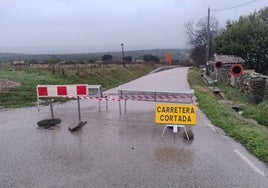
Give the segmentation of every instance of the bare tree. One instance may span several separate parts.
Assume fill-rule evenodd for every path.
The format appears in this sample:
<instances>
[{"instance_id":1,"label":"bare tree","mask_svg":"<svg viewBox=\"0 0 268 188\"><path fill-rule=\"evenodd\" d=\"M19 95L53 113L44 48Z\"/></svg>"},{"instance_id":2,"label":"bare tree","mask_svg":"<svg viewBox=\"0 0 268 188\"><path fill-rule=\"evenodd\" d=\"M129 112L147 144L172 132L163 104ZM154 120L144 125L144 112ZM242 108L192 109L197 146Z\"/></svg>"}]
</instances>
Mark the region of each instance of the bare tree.
<instances>
[{"instance_id":1,"label":"bare tree","mask_svg":"<svg viewBox=\"0 0 268 188\"><path fill-rule=\"evenodd\" d=\"M185 32L187 39L188 44L190 45L192 49L191 50L190 57L195 63L198 66L206 63L206 52L208 45L208 39L207 18L201 18L197 24L192 23L194 22L189 21L185 23ZM219 25L218 21L214 18L212 17L211 19L209 37L210 46L209 53L211 57L214 54L215 50L214 38L218 35L220 31L218 25Z\"/></svg>"},{"instance_id":2,"label":"bare tree","mask_svg":"<svg viewBox=\"0 0 268 188\"><path fill-rule=\"evenodd\" d=\"M49 66L52 71L53 74L57 73L56 72L56 64L60 63L59 62L59 60L56 55L52 55L52 56L49 60Z\"/></svg>"}]
</instances>

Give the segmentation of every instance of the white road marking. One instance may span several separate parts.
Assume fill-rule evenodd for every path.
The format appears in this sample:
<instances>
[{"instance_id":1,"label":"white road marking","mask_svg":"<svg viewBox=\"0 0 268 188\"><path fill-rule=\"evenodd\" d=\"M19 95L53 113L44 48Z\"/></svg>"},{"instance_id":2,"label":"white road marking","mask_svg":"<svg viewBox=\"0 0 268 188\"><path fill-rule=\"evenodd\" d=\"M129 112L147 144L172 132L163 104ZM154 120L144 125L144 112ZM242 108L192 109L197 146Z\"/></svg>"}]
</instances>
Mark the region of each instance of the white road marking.
<instances>
[{"instance_id":1,"label":"white road marking","mask_svg":"<svg viewBox=\"0 0 268 188\"><path fill-rule=\"evenodd\" d=\"M253 168L253 170L260 174L260 175L265 176L267 176L263 173L265 172L263 172L256 167L248 158L239 151L238 150L234 150L234 152L244 160L247 164Z\"/></svg>"}]
</instances>

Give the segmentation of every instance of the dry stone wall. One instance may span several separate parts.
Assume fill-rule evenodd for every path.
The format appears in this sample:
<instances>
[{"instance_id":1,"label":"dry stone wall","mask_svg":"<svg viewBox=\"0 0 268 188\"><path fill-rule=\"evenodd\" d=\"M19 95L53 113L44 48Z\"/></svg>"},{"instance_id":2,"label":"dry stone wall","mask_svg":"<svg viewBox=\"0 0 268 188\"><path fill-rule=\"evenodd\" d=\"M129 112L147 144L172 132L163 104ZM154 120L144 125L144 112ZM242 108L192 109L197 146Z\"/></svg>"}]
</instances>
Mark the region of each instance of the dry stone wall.
<instances>
[{"instance_id":1,"label":"dry stone wall","mask_svg":"<svg viewBox=\"0 0 268 188\"><path fill-rule=\"evenodd\" d=\"M240 78L239 83L239 90L248 95L253 102L258 103L268 98L268 77L254 72L245 72L245 74Z\"/></svg>"},{"instance_id":2,"label":"dry stone wall","mask_svg":"<svg viewBox=\"0 0 268 188\"><path fill-rule=\"evenodd\" d=\"M268 99L268 76L267 76L257 73L253 70L244 70L244 75L238 78L237 77L237 81L238 89L242 92L249 96L249 97L253 102L258 103L262 102L263 100ZM219 79L224 82L228 83L232 86L235 87L235 77L233 77L230 73L230 66L225 66L220 70L218 78ZM209 75L212 79L216 79L216 71L218 70L209 70Z\"/></svg>"}]
</instances>

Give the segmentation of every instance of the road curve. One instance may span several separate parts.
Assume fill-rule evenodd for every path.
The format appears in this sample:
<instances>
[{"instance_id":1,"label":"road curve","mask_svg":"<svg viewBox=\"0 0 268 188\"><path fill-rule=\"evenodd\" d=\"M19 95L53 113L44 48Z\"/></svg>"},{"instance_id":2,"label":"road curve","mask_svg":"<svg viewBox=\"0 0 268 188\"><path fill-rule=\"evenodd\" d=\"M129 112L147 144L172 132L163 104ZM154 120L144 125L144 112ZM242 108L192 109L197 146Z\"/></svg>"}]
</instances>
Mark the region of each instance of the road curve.
<instances>
[{"instance_id":1,"label":"road curve","mask_svg":"<svg viewBox=\"0 0 268 188\"><path fill-rule=\"evenodd\" d=\"M164 126L154 124L154 115L155 102L128 101L126 112L119 114L119 101L109 101L108 110L104 109L106 103L102 102L101 112L98 111L98 101L90 100L81 100L82 119L88 122L82 129L72 133L68 131L68 125L78 123L77 105L76 101L54 105L55 117L62 118L62 123L50 129L42 129L37 127L36 122L43 119L50 118L49 106L41 106L39 111L35 107L19 109L0 109L0 187L6 188L13 187L34 187L38 188L57 187L72 188L97 187L104 188L133 187L242 187L251 187L262 188L268 185L268 170L266 165L247 152L241 145L227 136L219 129L212 125L203 113L198 109L198 122L194 129L195 138L193 142L188 142L182 138L182 130L175 134L168 129L163 138L160 137ZM188 68L176 68L144 76L119 87L126 89L151 90L178 90L189 89L187 77ZM116 89L105 92L114 93Z\"/></svg>"}]
</instances>

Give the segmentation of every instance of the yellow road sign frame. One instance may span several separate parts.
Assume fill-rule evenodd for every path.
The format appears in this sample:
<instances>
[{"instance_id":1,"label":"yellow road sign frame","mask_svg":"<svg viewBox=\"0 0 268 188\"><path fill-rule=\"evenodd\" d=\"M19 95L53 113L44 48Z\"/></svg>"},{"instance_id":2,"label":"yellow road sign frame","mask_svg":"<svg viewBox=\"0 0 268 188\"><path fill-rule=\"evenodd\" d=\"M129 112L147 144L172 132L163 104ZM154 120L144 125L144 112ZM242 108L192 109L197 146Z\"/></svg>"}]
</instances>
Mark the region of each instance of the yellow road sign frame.
<instances>
[{"instance_id":1,"label":"yellow road sign frame","mask_svg":"<svg viewBox=\"0 0 268 188\"><path fill-rule=\"evenodd\" d=\"M196 117L197 111L196 105L192 104L176 104L172 103L172 104L167 103L163 104L164 103L160 104L156 104L155 113L155 123L160 124L189 125L195 125L196 123L197 115Z\"/></svg>"}]
</instances>

